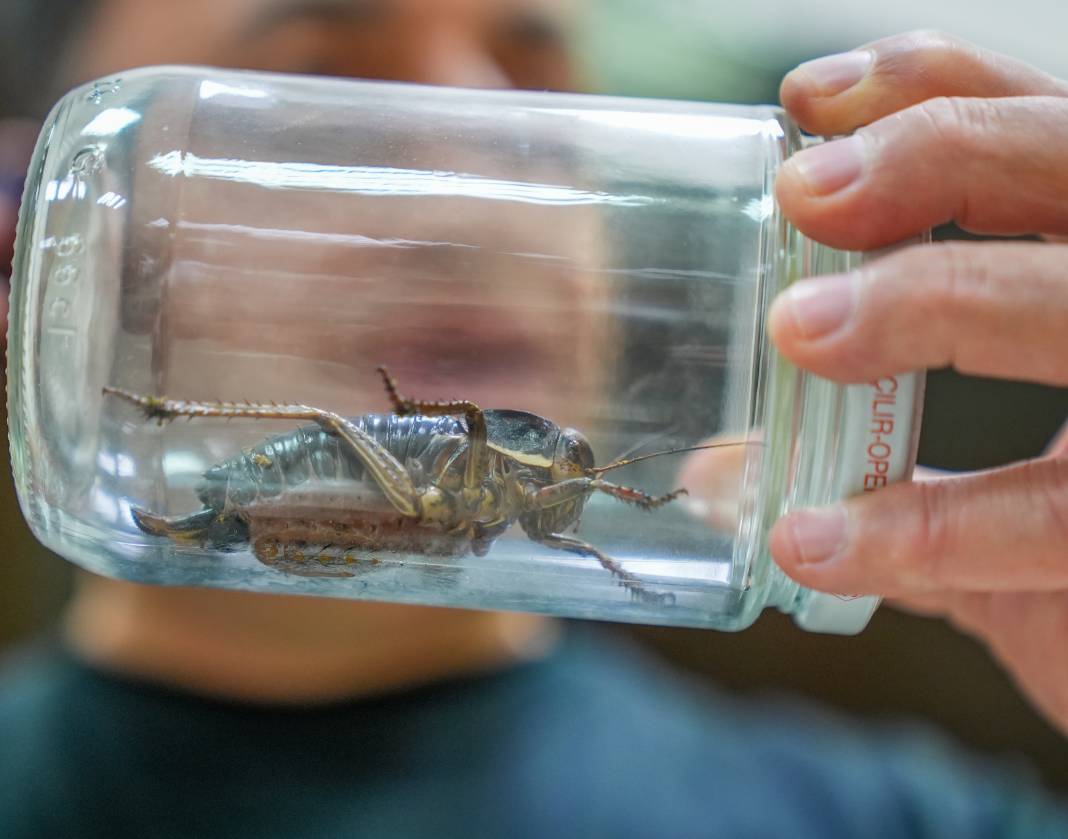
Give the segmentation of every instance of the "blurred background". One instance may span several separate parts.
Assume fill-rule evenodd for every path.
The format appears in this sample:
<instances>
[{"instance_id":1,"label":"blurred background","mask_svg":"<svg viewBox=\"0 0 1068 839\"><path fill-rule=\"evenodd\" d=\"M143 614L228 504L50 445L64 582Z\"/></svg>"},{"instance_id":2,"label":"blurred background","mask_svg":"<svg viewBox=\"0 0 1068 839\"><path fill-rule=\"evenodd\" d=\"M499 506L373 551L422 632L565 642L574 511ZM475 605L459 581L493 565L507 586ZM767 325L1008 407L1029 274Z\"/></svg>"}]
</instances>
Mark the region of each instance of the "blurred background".
<instances>
[{"instance_id":1,"label":"blurred background","mask_svg":"<svg viewBox=\"0 0 1068 839\"><path fill-rule=\"evenodd\" d=\"M780 77L798 62L822 54L841 51L876 38L915 28L938 28L1026 60L1068 79L1068 58L1061 34L1068 29L1068 5L1050 0L1028 0L989 6L958 0L934 4L912 0L864 6L848 0L746 4L692 0L575 0L571 42L583 88L604 93L736 102L775 102ZM981 646L937 621L916 618L883 608L863 635L853 638L815 636L799 632L788 618L768 612L752 629L737 635L685 630L620 626L610 630L634 639L682 669L725 690L745 694L794 694L867 718L920 720L949 732L972 749L1035 767L1052 787L1068 792L1068 742L1037 717ZM920 456L925 465L956 471L988 467L1038 454L1068 416L1068 390L976 379L936 370L929 377ZM0 519L6 551L0 566L0 650L48 631L69 592L72 568L34 543L17 508L5 446L0 496ZM18 167L0 155L4 181ZM959 231L944 228L938 237L959 237Z\"/></svg>"}]
</instances>

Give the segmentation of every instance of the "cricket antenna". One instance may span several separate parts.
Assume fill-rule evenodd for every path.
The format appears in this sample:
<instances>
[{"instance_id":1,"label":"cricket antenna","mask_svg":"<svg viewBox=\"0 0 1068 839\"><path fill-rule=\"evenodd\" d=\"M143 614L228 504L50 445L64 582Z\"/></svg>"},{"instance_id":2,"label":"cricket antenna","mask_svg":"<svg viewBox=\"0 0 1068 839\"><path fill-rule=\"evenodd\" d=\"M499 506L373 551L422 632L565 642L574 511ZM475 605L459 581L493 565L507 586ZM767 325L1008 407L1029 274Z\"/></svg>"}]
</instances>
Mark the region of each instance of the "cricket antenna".
<instances>
[{"instance_id":1,"label":"cricket antenna","mask_svg":"<svg viewBox=\"0 0 1068 839\"><path fill-rule=\"evenodd\" d=\"M668 428L646 437L618 454L612 462L616 462L635 455L650 443L657 440L662 439L676 432L678 428L677 424Z\"/></svg>"},{"instance_id":2,"label":"cricket antenna","mask_svg":"<svg viewBox=\"0 0 1068 839\"><path fill-rule=\"evenodd\" d=\"M738 441L736 442L703 444L655 452L634 457L621 459L601 467L591 467L587 472L598 476L608 471L648 459L670 454L690 452L699 450L748 445L763 445L763 441Z\"/></svg>"}]
</instances>

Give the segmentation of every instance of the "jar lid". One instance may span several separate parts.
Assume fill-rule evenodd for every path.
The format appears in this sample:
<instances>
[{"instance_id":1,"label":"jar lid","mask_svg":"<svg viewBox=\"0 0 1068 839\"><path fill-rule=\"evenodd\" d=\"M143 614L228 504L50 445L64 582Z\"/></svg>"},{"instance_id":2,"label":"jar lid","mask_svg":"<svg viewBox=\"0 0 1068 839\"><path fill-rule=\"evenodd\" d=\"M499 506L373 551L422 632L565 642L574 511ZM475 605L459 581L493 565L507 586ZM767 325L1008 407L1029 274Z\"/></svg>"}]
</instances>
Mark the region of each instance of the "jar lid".
<instances>
[{"instance_id":1,"label":"jar lid","mask_svg":"<svg viewBox=\"0 0 1068 839\"><path fill-rule=\"evenodd\" d=\"M881 378L874 383L846 386L843 423L842 462L832 496L838 498L875 491L893 482L910 478L915 464L925 373L917 372ZM881 600L872 596L852 596L803 590L793 613L795 622L806 631L854 635L865 627Z\"/></svg>"}]
</instances>

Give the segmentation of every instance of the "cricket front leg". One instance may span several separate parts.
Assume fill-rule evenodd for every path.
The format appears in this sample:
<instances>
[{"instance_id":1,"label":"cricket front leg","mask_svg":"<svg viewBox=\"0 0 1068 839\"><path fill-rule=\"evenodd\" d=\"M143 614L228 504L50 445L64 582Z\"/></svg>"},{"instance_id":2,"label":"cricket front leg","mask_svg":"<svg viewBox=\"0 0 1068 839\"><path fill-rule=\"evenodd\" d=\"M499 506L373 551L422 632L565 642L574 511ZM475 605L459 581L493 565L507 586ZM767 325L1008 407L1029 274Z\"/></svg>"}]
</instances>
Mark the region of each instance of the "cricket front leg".
<instances>
[{"instance_id":1,"label":"cricket front leg","mask_svg":"<svg viewBox=\"0 0 1068 839\"><path fill-rule=\"evenodd\" d=\"M528 507L532 510L544 509L575 500L594 491L603 492L625 502L634 504L645 510L653 510L688 492L681 488L660 496L653 496L632 488L592 478L572 478L533 491L528 494Z\"/></svg>"},{"instance_id":2,"label":"cricket front leg","mask_svg":"<svg viewBox=\"0 0 1068 839\"><path fill-rule=\"evenodd\" d=\"M625 570L621 564L590 544L576 538L559 534L547 534L538 539L539 543L549 547L570 552L581 556L594 558L619 581L619 585L625 588L636 599L646 603L673 605L676 597L671 592L657 592L647 589L640 577Z\"/></svg>"},{"instance_id":3,"label":"cricket front leg","mask_svg":"<svg viewBox=\"0 0 1068 839\"><path fill-rule=\"evenodd\" d=\"M402 515L417 518L422 514L419 495L409 474L393 455L362 429L337 414L305 405L288 405L218 402L198 402L146 396L118 388L104 387L104 394L112 395L138 406L149 419L155 419L160 424L181 416L192 418L220 417L225 418L285 419L315 422L326 432L338 438L360 460L394 508Z\"/></svg>"}]
</instances>

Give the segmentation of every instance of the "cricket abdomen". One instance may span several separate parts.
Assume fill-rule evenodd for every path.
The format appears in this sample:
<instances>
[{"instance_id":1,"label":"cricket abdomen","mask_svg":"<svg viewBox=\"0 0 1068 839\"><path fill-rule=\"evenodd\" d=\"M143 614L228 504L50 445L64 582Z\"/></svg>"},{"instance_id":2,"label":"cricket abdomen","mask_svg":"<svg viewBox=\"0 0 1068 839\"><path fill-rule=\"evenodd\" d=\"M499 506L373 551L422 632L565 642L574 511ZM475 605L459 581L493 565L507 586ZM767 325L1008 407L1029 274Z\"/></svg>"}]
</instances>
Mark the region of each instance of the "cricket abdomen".
<instances>
[{"instance_id":1,"label":"cricket abdomen","mask_svg":"<svg viewBox=\"0 0 1068 839\"><path fill-rule=\"evenodd\" d=\"M375 568L385 564L404 564L400 555L412 554L442 557L459 557L471 552L471 540L467 534L451 534L388 510L364 510L323 518L318 515L303 517L293 510L274 509L268 504L250 508L245 514L249 527L249 544L254 555L263 563L289 573L307 576L351 576L359 568Z\"/></svg>"},{"instance_id":2,"label":"cricket abdomen","mask_svg":"<svg viewBox=\"0 0 1068 839\"><path fill-rule=\"evenodd\" d=\"M196 492L205 507L221 512L243 511L258 503L285 496L293 490L314 485L319 496L352 496L352 490L361 485L365 488L362 494L383 496L357 455L337 437L322 430L318 425L309 424L283 435L266 440L250 450L210 468ZM417 486L429 476L434 476L466 443L463 422L453 417L401 417L391 414L369 414L349 419L351 423L372 437L408 470Z\"/></svg>"}]
</instances>

